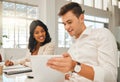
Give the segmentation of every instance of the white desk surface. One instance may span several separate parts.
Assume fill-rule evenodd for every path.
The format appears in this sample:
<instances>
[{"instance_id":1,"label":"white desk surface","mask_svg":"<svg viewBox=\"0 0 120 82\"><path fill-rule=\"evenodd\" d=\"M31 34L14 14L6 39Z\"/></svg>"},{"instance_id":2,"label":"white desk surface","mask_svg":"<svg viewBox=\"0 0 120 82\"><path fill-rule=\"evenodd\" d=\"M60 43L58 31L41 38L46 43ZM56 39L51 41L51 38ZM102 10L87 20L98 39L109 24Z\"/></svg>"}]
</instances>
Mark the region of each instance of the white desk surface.
<instances>
[{"instance_id":1,"label":"white desk surface","mask_svg":"<svg viewBox=\"0 0 120 82\"><path fill-rule=\"evenodd\" d=\"M0 82L35 82L34 78L27 78L28 75L32 75L32 72L27 72L29 73L23 73L19 74L9 75L4 74L1 76L0 77Z\"/></svg>"}]
</instances>

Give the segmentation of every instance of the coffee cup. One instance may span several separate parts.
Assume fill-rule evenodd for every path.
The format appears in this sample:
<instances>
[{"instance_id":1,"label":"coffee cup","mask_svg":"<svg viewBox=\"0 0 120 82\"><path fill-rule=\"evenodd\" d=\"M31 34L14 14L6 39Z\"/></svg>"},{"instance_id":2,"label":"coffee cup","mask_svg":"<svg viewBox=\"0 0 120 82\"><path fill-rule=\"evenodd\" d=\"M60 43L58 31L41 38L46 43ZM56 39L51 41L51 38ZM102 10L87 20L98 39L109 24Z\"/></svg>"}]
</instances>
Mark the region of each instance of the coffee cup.
<instances>
[{"instance_id":1,"label":"coffee cup","mask_svg":"<svg viewBox=\"0 0 120 82\"><path fill-rule=\"evenodd\" d=\"M4 74L3 73L3 64L0 63L0 75Z\"/></svg>"}]
</instances>

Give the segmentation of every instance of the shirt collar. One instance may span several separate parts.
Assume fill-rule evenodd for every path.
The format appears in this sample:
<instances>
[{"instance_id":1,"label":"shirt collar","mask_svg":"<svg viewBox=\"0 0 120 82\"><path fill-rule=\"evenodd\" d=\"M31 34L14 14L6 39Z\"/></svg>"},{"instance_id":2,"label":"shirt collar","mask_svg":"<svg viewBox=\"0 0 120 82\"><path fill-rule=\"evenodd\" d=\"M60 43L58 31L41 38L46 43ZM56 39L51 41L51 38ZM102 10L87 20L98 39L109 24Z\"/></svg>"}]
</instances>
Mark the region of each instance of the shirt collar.
<instances>
[{"instance_id":1,"label":"shirt collar","mask_svg":"<svg viewBox=\"0 0 120 82\"><path fill-rule=\"evenodd\" d=\"M89 27L87 27L80 36L87 35L89 35L91 32L91 28Z\"/></svg>"},{"instance_id":2,"label":"shirt collar","mask_svg":"<svg viewBox=\"0 0 120 82\"><path fill-rule=\"evenodd\" d=\"M93 30L89 27L87 27L79 37L78 39L84 38L85 37L91 34L91 30Z\"/></svg>"}]
</instances>

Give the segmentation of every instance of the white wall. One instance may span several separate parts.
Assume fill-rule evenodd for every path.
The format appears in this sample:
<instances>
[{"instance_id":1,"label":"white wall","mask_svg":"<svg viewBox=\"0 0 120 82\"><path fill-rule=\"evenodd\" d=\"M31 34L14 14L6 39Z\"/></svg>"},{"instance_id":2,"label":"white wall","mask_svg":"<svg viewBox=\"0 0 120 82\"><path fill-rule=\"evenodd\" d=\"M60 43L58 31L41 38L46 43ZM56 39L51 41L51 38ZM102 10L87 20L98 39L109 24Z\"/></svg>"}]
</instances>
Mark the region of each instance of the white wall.
<instances>
[{"instance_id":1,"label":"white wall","mask_svg":"<svg viewBox=\"0 0 120 82\"><path fill-rule=\"evenodd\" d=\"M111 18L112 28L111 29L116 38L116 39L120 44L120 9L118 7L114 6L112 8L112 20Z\"/></svg>"},{"instance_id":2,"label":"white wall","mask_svg":"<svg viewBox=\"0 0 120 82\"><path fill-rule=\"evenodd\" d=\"M2 57L2 61L4 61L5 60L4 49L0 49L0 53Z\"/></svg>"},{"instance_id":3,"label":"white wall","mask_svg":"<svg viewBox=\"0 0 120 82\"><path fill-rule=\"evenodd\" d=\"M11 49L8 48L6 49L0 49L0 53L1 51L3 61L4 61L11 58L13 56L12 60L13 59L18 59L23 57L26 56L27 49L19 49L21 48L17 49L13 49L9 48Z\"/></svg>"},{"instance_id":4,"label":"white wall","mask_svg":"<svg viewBox=\"0 0 120 82\"><path fill-rule=\"evenodd\" d=\"M2 13L0 12L0 43L2 40L2 36L1 38L2 34L2 21L1 16L2 18ZM2 10L2 5L1 4L2 4L0 0L0 11ZM0 46L1 48L1 44Z\"/></svg>"}]
</instances>

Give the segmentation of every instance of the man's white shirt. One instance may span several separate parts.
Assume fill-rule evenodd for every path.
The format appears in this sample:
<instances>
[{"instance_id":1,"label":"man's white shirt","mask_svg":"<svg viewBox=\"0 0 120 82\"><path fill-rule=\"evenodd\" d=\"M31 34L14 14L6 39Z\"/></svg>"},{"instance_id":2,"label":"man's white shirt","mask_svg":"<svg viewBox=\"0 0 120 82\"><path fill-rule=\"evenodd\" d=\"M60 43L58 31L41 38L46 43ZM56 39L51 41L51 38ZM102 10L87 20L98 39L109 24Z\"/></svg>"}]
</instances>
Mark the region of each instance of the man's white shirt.
<instances>
[{"instance_id":1,"label":"man's white shirt","mask_svg":"<svg viewBox=\"0 0 120 82\"><path fill-rule=\"evenodd\" d=\"M68 51L68 53L72 56L73 60L80 61L78 62L83 63L85 64L93 67L95 75L94 77L94 81L92 81L82 76L75 74L72 75L72 80L75 80L72 82L117 82L117 64L118 66L117 57L118 57L117 54L117 48L116 41L114 37L110 31L108 29L104 28L98 28L94 29L92 28L88 28L80 35L79 39L78 37Z\"/></svg>"}]
</instances>

